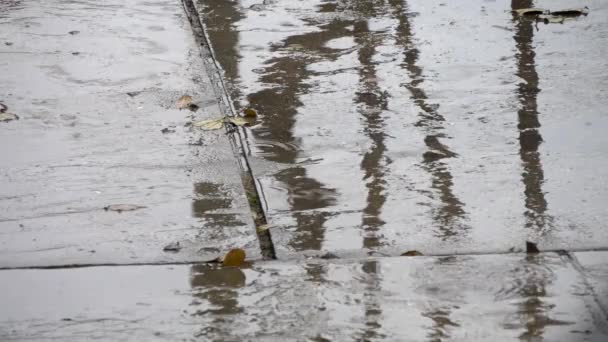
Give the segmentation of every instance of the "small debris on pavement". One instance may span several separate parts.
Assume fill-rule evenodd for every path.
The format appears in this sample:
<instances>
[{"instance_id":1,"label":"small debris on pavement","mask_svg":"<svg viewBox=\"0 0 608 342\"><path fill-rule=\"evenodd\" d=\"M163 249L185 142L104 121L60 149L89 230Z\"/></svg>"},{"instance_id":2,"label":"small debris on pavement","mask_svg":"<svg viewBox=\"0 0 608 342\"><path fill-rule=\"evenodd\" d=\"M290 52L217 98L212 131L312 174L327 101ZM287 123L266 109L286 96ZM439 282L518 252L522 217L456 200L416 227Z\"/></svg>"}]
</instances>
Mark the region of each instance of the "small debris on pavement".
<instances>
[{"instance_id":1,"label":"small debris on pavement","mask_svg":"<svg viewBox=\"0 0 608 342\"><path fill-rule=\"evenodd\" d=\"M514 10L513 12L517 14L518 16L523 17L533 18L537 21L541 21L546 24L553 23L564 23L566 19L571 19L583 15L585 16L589 14L589 10L588 6L583 8L578 8L566 9L554 11L547 10L539 8L527 8Z\"/></svg>"},{"instance_id":2,"label":"small debris on pavement","mask_svg":"<svg viewBox=\"0 0 608 342\"><path fill-rule=\"evenodd\" d=\"M164 127L166 128L161 129L161 133L166 134L170 133L174 133L176 129L170 128Z\"/></svg>"},{"instance_id":3,"label":"small debris on pavement","mask_svg":"<svg viewBox=\"0 0 608 342\"><path fill-rule=\"evenodd\" d=\"M222 261L222 265L225 266L232 267L236 267L240 266L244 263L246 256L246 254L244 250L236 248L229 251L224 257Z\"/></svg>"},{"instance_id":4,"label":"small debris on pavement","mask_svg":"<svg viewBox=\"0 0 608 342\"><path fill-rule=\"evenodd\" d=\"M165 246L164 245L163 251L168 252L180 252L178 251L182 248L179 242L173 242L169 244Z\"/></svg>"},{"instance_id":5,"label":"small debris on pavement","mask_svg":"<svg viewBox=\"0 0 608 342\"><path fill-rule=\"evenodd\" d=\"M513 12L520 16L534 16L544 14L549 12L550 11L540 8L522 8L524 9L519 9L513 10Z\"/></svg>"},{"instance_id":6,"label":"small debris on pavement","mask_svg":"<svg viewBox=\"0 0 608 342\"><path fill-rule=\"evenodd\" d=\"M325 259L327 260L332 259L336 259L340 258L336 255L330 252L327 252L320 256L321 259Z\"/></svg>"},{"instance_id":7,"label":"small debris on pavement","mask_svg":"<svg viewBox=\"0 0 608 342\"><path fill-rule=\"evenodd\" d=\"M80 31L74 30L67 32L71 35L75 35L79 33L80 33Z\"/></svg>"},{"instance_id":8,"label":"small debris on pavement","mask_svg":"<svg viewBox=\"0 0 608 342\"><path fill-rule=\"evenodd\" d=\"M588 6L583 8L579 8L567 9L555 11L550 12L550 14L554 16L569 17L574 17L582 15L586 15L585 16L589 14L589 10Z\"/></svg>"},{"instance_id":9,"label":"small debris on pavement","mask_svg":"<svg viewBox=\"0 0 608 342\"><path fill-rule=\"evenodd\" d=\"M105 207L104 206L104 210L109 211L121 212L126 211L132 211L145 208L147 207L138 205L131 204L112 204L114 205L109 205Z\"/></svg>"},{"instance_id":10,"label":"small debris on pavement","mask_svg":"<svg viewBox=\"0 0 608 342\"><path fill-rule=\"evenodd\" d=\"M187 109L192 105L193 99L191 96L187 95L183 95L178 99L176 104L178 109L180 109L178 110Z\"/></svg>"},{"instance_id":11,"label":"small debris on pavement","mask_svg":"<svg viewBox=\"0 0 608 342\"><path fill-rule=\"evenodd\" d=\"M407 251L401 254L401 256L422 256L424 255L420 252L416 250L409 250L411 251Z\"/></svg>"},{"instance_id":12,"label":"small debris on pavement","mask_svg":"<svg viewBox=\"0 0 608 342\"><path fill-rule=\"evenodd\" d=\"M526 253L529 254L536 254L540 253L540 252L536 244L532 242L526 241Z\"/></svg>"}]
</instances>

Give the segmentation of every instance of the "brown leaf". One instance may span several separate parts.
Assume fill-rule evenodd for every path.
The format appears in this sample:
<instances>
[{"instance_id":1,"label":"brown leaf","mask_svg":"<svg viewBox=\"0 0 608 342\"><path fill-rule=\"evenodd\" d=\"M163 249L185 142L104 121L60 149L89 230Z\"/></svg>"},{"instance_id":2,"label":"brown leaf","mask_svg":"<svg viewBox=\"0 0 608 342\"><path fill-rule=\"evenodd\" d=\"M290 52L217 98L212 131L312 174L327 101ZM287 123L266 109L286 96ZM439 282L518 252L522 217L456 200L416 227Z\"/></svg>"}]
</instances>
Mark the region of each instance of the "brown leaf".
<instances>
[{"instance_id":1,"label":"brown leaf","mask_svg":"<svg viewBox=\"0 0 608 342\"><path fill-rule=\"evenodd\" d=\"M401 256L422 256L424 255L420 252L416 250L409 250L411 251L407 251L401 254Z\"/></svg>"},{"instance_id":2,"label":"brown leaf","mask_svg":"<svg viewBox=\"0 0 608 342\"><path fill-rule=\"evenodd\" d=\"M244 108L243 111L244 117L249 118L253 118L257 117L257 113L253 108L247 107L248 108Z\"/></svg>"},{"instance_id":3,"label":"brown leaf","mask_svg":"<svg viewBox=\"0 0 608 342\"><path fill-rule=\"evenodd\" d=\"M229 251L224 257L222 262L223 266L231 266L236 267L240 266L244 263L246 256L246 254L244 250L236 248Z\"/></svg>"},{"instance_id":4,"label":"brown leaf","mask_svg":"<svg viewBox=\"0 0 608 342\"><path fill-rule=\"evenodd\" d=\"M193 101L192 97L188 95L182 95L178 100L176 104L177 104L177 108L180 109L180 110L189 108Z\"/></svg>"}]
</instances>

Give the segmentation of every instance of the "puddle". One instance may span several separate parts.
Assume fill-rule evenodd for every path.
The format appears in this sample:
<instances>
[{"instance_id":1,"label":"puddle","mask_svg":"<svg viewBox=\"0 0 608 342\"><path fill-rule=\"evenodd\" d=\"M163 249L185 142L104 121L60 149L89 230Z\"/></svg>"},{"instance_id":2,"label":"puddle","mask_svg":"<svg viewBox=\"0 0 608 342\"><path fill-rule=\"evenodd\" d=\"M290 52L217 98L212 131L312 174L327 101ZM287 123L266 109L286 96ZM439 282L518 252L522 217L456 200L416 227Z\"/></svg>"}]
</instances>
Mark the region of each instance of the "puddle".
<instances>
[{"instance_id":1,"label":"puddle","mask_svg":"<svg viewBox=\"0 0 608 342\"><path fill-rule=\"evenodd\" d=\"M211 0L198 4L236 108L253 107L259 114L259 124L253 127L247 137L254 158L277 164L277 172L258 172L273 230L283 251L335 249L351 250L401 247L465 250L505 250L530 238L557 247L573 242L573 223L591 239L575 237L580 246L594 244L594 239L608 241L607 235L590 226L599 216L599 202L572 205L595 218L588 218L563 205L572 191L582 189L587 196L608 201L608 191L586 186L600 180L580 160L590 149L596 152L593 165L608 165L608 159L599 155L605 139L598 135L567 149L574 157L568 164L563 141L554 138L564 125L559 120L582 117L607 127L598 110L607 104L600 90L591 90L586 78L597 87L607 84L608 76L594 47L604 43L607 25L591 17L605 12L599 1L589 4L590 14L559 25L542 25L515 17L510 10L538 4L527 1L446 4L439 1L421 3L395 0L367 3L344 1L273 2L252 9L250 1ZM567 94L572 84L587 90L583 112L575 115L578 99ZM570 130L561 134L575 140L584 131ZM574 72L584 60L584 71L593 71L594 76ZM581 177L563 172L565 165L576 169ZM567 39L577 39L578 51L567 44ZM316 163L300 164L307 158Z\"/></svg>"}]
</instances>

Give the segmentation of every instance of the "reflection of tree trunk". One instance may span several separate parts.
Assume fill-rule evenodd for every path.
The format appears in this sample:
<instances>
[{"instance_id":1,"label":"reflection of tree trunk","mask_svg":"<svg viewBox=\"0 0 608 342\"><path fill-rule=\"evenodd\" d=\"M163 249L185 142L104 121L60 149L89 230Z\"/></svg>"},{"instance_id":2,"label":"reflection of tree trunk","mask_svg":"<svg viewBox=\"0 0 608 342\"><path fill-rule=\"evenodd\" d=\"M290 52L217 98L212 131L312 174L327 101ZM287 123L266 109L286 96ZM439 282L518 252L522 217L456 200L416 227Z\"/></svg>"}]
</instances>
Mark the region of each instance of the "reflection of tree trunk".
<instances>
[{"instance_id":1,"label":"reflection of tree trunk","mask_svg":"<svg viewBox=\"0 0 608 342\"><path fill-rule=\"evenodd\" d=\"M206 301L200 305L210 305L210 309L194 313L204 318L209 317L213 318L201 328L196 337L223 336L232 336L230 330L234 328L226 319L236 318L244 310L239 306L237 289L245 286L246 282L245 274L239 268L233 267L224 268L207 265L192 265L190 282L195 300L200 299Z\"/></svg>"},{"instance_id":2,"label":"reflection of tree trunk","mask_svg":"<svg viewBox=\"0 0 608 342\"><path fill-rule=\"evenodd\" d=\"M311 249L320 251L324 237L324 224L329 214L315 210L329 207L335 203L335 190L326 188L323 184L307 176L305 167L296 166L298 150L293 148L285 148L285 146L296 146L299 142L293 135L293 126L295 125L298 109L302 104L299 97L307 93L309 86L304 83L311 75L307 68L309 64L325 59L332 59L335 52L324 47L327 41L350 34L346 28L351 22L335 21L330 24L321 26L322 31L288 37L282 46L274 48L277 55L286 56L271 59L260 81L274 86L248 96L248 100L263 116L262 128L255 130L256 136L272 143L260 146L263 156L267 159L285 164L292 164L292 166L278 173L275 178L284 183L288 192L291 210L296 221L296 233L289 245L298 250ZM305 47L298 54L289 54L292 45ZM271 142L281 142L275 145Z\"/></svg>"},{"instance_id":3,"label":"reflection of tree trunk","mask_svg":"<svg viewBox=\"0 0 608 342\"><path fill-rule=\"evenodd\" d=\"M533 46L534 23L530 20L520 19L514 14L514 20L516 20L516 28L514 36L517 49L516 57L517 63L517 76L524 80L518 86L518 94L520 105L518 112L518 120L520 152L523 168L522 179L524 184L526 226L533 229L543 234L547 226L551 224L551 218L546 215L547 205L542 188L544 174L538 149L543 139L538 130L541 125L538 118L537 96L540 91L538 86L539 80L535 67L535 54ZM513 0L511 5L513 9L528 8L533 5L531 0Z\"/></svg>"},{"instance_id":4,"label":"reflection of tree trunk","mask_svg":"<svg viewBox=\"0 0 608 342\"><path fill-rule=\"evenodd\" d=\"M517 89L520 106L518 113L518 122L520 149L520 156L523 167L522 179L525 187L526 227L533 228L538 232L542 233L546 227L546 218L547 203L542 192L543 172L538 149L542 139L538 129L541 125L538 119L537 96L540 91L538 87L539 78L535 68L535 54L533 45L534 23L530 20L520 19L516 14L512 14L516 24L514 36L516 44L517 75L526 82L520 82ZM542 297L546 296L546 275L537 273L540 256L527 257L526 271L527 275L519 294L526 299L520 306L519 314L525 323L526 331L519 336L522 341L535 341L542 338L544 327L550 323L546 315L547 305L543 303ZM533 6L532 0L512 0L512 9L529 8Z\"/></svg>"},{"instance_id":5,"label":"reflection of tree trunk","mask_svg":"<svg viewBox=\"0 0 608 342\"><path fill-rule=\"evenodd\" d=\"M238 79L238 64L239 60L238 47L238 31L234 30L235 23L244 18L237 7L238 2L230 0L220 0L208 1L198 0L203 11L205 21L208 27L207 32L210 38L214 52L224 72L224 76L228 81L226 85L233 100L237 100L240 96L239 88L236 86Z\"/></svg>"},{"instance_id":6,"label":"reflection of tree trunk","mask_svg":"<svg viewBox=\"0 0 608 342\"><path fill-rule=\"evenodd\" d=\"M364 156L361 162L361 167L364 172L364 178L367 182L366 186L368 191L367 198L367 204L363 211L363 220L362 225L365 232L363 243L365 248L371 248L378 247L380 243L378 234L379 230L384 223L380 218L382 207L386 201L385 188L386 181L384 180L385 166L383 165L386 148L385 143L385 125L382 116L382 111L388 107L387 96L383 94L377 82L377 75L375 66L372 60L376 51L376 46L380 45L381 40L369 31L367 20L357 22L354 26L355 40L359 48L359 89L356 95L355 102L358 106L359 111L365 122L364 132L372 142L371 148Z\"/></svg>"},{"instance_id":7,"label":"reflection of tree trunk","mask_svg":"<svg viewBox=\"0 0 608 342\"><path fill-rule=\"evenodd\" d=\"M411 80L403 86L411 93L412 100L420 110L419 117L416 126L421 128L426 134L424 141L428 149L423 156L424 169L431 174L431 186L439 195L440 205L432 210L432 217L440 231L440 237L445 238L459 235L468 228L462 221L466 220L466 213L464 209L464 205L453 192L453 177L450 172L448 166L442 159L458 156L445 145L439 139L444 138L442 122L446 119L437 111L438 105L429 103L426 93L421 86L423 82L423 70L418 66L419 52L415 45L407 4L400 0L388 0L393 10L393 16L397 18L398 22L396 41L398 45L404 48L404 60L401 65Z\"/></svg>"},{"instance_id":8,"label":"reflection of tree trunk","mask_svg":"<svg viewBox=\"0 0 608 342\"><path fill-rule=\"evenodd\" d=\"M378 295L379 291L381 291L381 278L379 270L379 263L376 261L367 261L363 263L362 268L363 272L367 275L365 287L364 300L365 329L360 340L365 341L382 340L385 336L379 332L381 326L382 310Z\"/></svg>"},{"instance_id":9,"label":"reflection of tree trunk","mask_svg":"<svg viewBox=\"0 0 608 342\"><path fill-rule=\"evenodd\" d=\"M511 293L511 297L519 300L517 312L515 316L516 322L506 324L506 328L522 329L526 330L520 334L519 338L523 341L539 341L543 340L543 336L546 328L552 326L569 325L571 323L550 318L549 314L554 305L543 300L547 295L546 287L553 282L554 276L551 270L546 266L547 260L541 255L535 255L533 256L526 256L522 263L514 270L515 274L511 276L522 281L514 283L515 289L508 289L507 293Z\"/></svg>"},{"instance_id":10,"label":"reflection of tree trunk","mask_svg":"<svg viewBox=\"0 0 608 342\"><path fill-rule=\"evenodd\" d=\"M452 312L452 308L456 307L455 305L447 306L439 300L439 302L433 304L426 310L421 315L432 320L432 325L430 331L427 335L428 341L435 342L446 341L450 340L450 329L453 327L459 327L460 325L452 320L450 316ZM453 265L454 257L449 256L447 257L438 257L435 263L439 265Z\"/></svg>"}]
</instances>

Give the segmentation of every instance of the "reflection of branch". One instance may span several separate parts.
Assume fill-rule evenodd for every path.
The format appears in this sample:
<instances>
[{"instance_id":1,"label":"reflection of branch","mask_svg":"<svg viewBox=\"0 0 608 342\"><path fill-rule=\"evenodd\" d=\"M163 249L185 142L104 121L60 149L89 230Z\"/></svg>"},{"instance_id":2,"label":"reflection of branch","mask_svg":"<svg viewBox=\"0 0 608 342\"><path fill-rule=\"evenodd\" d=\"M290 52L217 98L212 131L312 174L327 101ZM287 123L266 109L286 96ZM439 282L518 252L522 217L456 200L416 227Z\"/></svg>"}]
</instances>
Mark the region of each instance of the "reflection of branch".
<instances>
[{"instance_id":1,"label":"reflection of branch","mask_svg":"<svg viewBox=\"0 0 608 342\"><path fill-rule=\"evenodd\" d=\"M386 198L384 194L386 181L384 180L385 168L383 164L384 154L386 150L384 129L385 125L382 115L382 110L387 108L388 104L387 96L381 90L377 82L377 74L373 59L377 48L382 42L369 31L367 20L363 20L355 23L355 42L360 46L358 59L361 65L359 69L359 89L354 100L357 105L365 123L364 132L372 142L371 149L362 157L361 168L365 174L363 180L367 180L366 187L368 192L366 200L367 204L363 211L362 225L366 232L363 243L365 248L372 248L380 246L378 231L385 223L380 217Z\"/></svg>"},{"instance_id":2,"label":"reflection of branch","mask_svg":"<svg viewBox=\"0 0 608 342\"><path fill-rule=\"evenodd\" d=\"M428 149L423 155L423 168L431 174L431 187L439 193L440 205L433 211L432 216L440 231L440 237L445 238L456 235L469 227L459 221L466 219L466 213L464 209L464 205L453 192L453 177L446 163L441 160L456 157L456 153L452 151L438 139L444 137L443 130L443 123L445 119L438 111L439 105L428 103L428 97L421 85L424 80L422 67L418 66L419 50L415 47L412 28L410 22L407 3L397 0L388 0L393 10L393 16L397 18L399 22L397 29L396 41L404 50L404 59L401 65L411 80L403 86L410 92L414 104L421 110L419 118L415 125L423 130L426 135L424 142Z\"/></svg>"}]
</instances>

